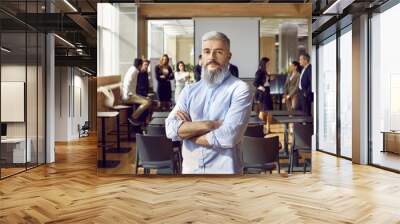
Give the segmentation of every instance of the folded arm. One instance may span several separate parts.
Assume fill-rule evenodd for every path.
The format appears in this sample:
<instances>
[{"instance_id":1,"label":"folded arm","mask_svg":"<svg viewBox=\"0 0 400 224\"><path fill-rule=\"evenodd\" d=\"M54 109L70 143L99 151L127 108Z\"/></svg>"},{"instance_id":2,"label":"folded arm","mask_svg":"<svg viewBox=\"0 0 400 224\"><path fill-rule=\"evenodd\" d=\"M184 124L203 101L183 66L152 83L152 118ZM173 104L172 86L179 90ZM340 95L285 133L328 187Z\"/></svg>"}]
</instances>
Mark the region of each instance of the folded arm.
<instances>
[{"instance_id":1,"label":"folded arm","mask_svg":"<svg viewBox=\"0 0 400 224\"><path fill-rule=\"evenodd\" d=\"M248 85L243 85L236 88L233 94L230 107L225 117L225 119L220 127L202 136L192 139L195 143L207 146L207 144L204 144L206 139L209 147L224 148L232 148L240 143L242 139L244 133L247 127L248 120L250 116L252 97Z\"/></svg>"}]
</instances>

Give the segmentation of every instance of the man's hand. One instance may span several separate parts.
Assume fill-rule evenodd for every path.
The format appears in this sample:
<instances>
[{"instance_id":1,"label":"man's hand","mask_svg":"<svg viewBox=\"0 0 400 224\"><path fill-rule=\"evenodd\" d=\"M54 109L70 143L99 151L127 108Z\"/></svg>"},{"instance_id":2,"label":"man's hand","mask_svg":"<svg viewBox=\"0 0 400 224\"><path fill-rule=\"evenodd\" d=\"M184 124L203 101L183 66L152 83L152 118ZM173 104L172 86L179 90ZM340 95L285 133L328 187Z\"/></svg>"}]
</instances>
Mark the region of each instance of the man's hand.
<instances>
[{"instance_id":1,"label":"man's hand","mask_svg":"<svg viewBox=\"0 0 400 224\"><path fill-rule=\"evenodd\" d=\"M205 135L201 135L203 136L196 136L192 138L190 138L190 142L191 141L196 144L204 147L208 147L209 149L210 145L211 144L209 144L207 139Z\"/></svg>"},{"instance_id":2,"label":"man's hand","mask_svg":"<svg viewBox=\"0 0 400 224\"><path fill-rule=\"evenodd\" d=\"M219 121L209 121L211 122L210 126L211 124L211 129L213 130L218 128L222 125L223 121L221 120L217 120Z\"/></svg>"},{"instance_id":3,"label":"man's hand","mask_svg":"<svg viewBox=\"0 0 400 224\"><path fill-rule=\"evenodd\" d=\"M205 147L211 147L211 146L208 141L206 135L208 132L202 135L198 136L193 136L195 137L190 138L190 142L191 141L196 144ZM211 131L218 128L222 125L223 121L205 121L207 122L210 129L210 131Z\"/></svg>"},{"instance_id":4,"label":"man's hand","mask_svg":"<svg viewBox=\"0 0 400 224\"><path fill-rule=\"evenodd\" d=\"M177 111L176 115L178 118L179 119L185 122L190 122L192 121L190 117L190 115L185 112L179 111Z\"/></svg>"},{"instance_id":5,"label":"man's hand","mask_svg":"<svg viewBox=\"0 0 400 224\"><path fill-rule=\"evenodd\" d=\"M180 128L178 130L178 135L183 139L187 139L195 137L204 135L213 130L218 128L222 125L223 121L193 121L188 113L181 111L177 111L176 114L177 119L184 121Z\"/></svg>"}]
</instances>

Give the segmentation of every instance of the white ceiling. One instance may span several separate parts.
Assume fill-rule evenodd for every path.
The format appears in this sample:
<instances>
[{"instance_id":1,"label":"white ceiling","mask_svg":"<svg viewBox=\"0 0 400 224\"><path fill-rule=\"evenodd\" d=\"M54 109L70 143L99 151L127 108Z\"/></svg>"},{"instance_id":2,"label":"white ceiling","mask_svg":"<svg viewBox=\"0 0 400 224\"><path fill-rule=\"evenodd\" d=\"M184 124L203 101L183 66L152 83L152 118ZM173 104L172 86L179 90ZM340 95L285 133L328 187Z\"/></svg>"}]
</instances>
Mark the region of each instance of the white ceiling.
<instances>
[{"instance_id":1,"label":"white ceiling","mask_svg":"<svg viewBox=\"0 0 400 224\"><path fill-rule=\"evenodd\" d=\"M301 37L308 36L308 28L307 19L278 18L262 18L260 24L260 28L261 36L274 36L279 34L281 25L285 23L289 23L297 25L298 29L298 36ZM166 35L171 36L193 36L194 30L194 25L193 20L150 20L149 23L153 26L155 26L163 29Z\"/></svg>"}]
</instances>

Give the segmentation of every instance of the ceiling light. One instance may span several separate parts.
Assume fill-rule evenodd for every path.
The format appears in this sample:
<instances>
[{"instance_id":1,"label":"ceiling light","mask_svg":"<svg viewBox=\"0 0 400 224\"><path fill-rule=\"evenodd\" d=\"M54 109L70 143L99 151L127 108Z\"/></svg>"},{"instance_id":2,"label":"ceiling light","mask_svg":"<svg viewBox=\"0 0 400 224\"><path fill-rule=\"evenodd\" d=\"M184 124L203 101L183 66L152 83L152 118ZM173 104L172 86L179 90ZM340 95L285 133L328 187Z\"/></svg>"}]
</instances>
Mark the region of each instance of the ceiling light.
<instances>
[{"instance_id":1,"label":"ceiling light","mask_svg":"<svg viewBox=\"0 0 400 224\"><path fill-rule=\"evenodd\" d=\"M94 75L93 74L85 70L78 67L78 71L79 70L84 73L90 76Z\"/></svg>"},{"instance_id":2,"label":"ceiling light","mask_svg":"<svg viewBox=\"0 0 400 224\"><path fill-rule=\"evenodd\" d=\"M65 39L60 36L56 34L53 35L65 43L73 48L75 48L75 45Z\"/></svg>"},{"instance_id":3,"label":"ceiling light","mask_svg":"<svg viewBox=\"0 0 400 224\"><path fill-rule=\"evenodd\" d=\"M78 11L68 0L64 0L64 1L74 12L78 12Z\"/></svg>"},{"instance_id":4,"label":"ceiling light","mask_svg":"<svg viewBox=\"0 0 400 224\"><path fill-rule=\"evenodd\" d=\"M322 14L326 15L327 14L342 14L344 9L353 3L356 0L336 0L333 4L328 7Z\"/></svg>"},{"instance_id":5,"label":"ceiling light","mask_svg":"<svg viewBox=\"0 0 400 224\"><path fill-rule=\"evenodd\" d=\"M4 47L1 47L1 51L3 51L7 53L10 53L12 51Z\"/></svg>"}]
</instances>

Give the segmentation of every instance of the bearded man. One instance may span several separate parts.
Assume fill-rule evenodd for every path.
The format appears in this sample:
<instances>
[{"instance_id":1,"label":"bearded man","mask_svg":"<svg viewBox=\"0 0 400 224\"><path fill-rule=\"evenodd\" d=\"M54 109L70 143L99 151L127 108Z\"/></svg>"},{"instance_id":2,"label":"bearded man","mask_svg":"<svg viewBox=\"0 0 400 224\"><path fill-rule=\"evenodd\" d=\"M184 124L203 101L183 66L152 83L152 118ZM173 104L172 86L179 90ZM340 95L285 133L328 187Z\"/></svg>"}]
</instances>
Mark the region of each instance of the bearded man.
<instances>
[{"instance_id":1,"label":"bearded man","mask_svg":"<svg viewBox=\"0 0 400 224\"><path fill-rule=\"evenodd\" d=\"M228 67L230 59L232 55L230 51L230 39L224 34L216 31L212 31L203 35L202 40L202 56L203 60L201 81L187 86L182 91L179 99L175 107L166 120L166 129L167 137L174 141L183 141L182 150L182 159L183 157L182 170L182 174L241 174L243 169L242 156L239 146L248 123L251 109L252 97L249 87L246 83L235 77L230 73Z\"/></svg>"}]
</instances>

